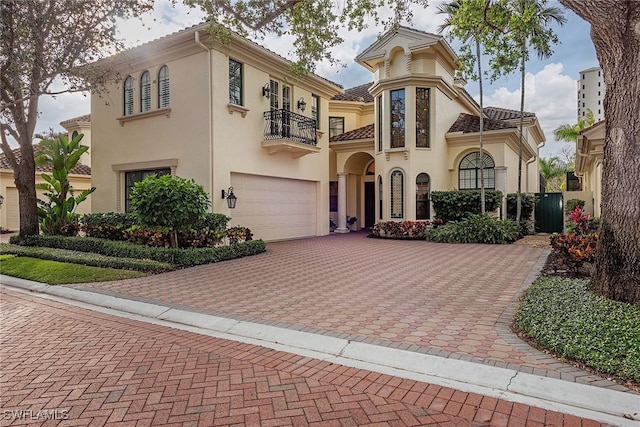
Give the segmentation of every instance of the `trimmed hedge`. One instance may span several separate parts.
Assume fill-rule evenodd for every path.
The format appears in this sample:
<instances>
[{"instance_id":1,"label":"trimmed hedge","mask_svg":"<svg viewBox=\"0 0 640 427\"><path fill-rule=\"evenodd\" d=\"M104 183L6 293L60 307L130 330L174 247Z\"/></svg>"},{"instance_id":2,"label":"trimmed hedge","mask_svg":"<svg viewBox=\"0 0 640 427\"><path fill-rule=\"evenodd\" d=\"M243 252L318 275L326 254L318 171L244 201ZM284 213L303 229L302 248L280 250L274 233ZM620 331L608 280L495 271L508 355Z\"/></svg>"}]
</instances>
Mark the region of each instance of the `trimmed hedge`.
<instances>
[{"instance_id":1,"label":"trimmed hedge","mask_svg":"<svg viewBox=\"0 0 640 427\"><path fill-rule=\"evenodd\" d=\"M378 238L401 239L424 239L430 227L429 221L386 221L382 222L379 222L374 225L371 231L370 237Z\"/></svg>"},{"instance_id":2,"label":"trimmed hedge","mask_svg":"<svg viewBox=\"0 0 640 427\"><path fill-rule=\"evenodd\" d=\"M16 245L0 244L0 254L10 254L14 255L68 263L79 264L90 266L108 268L133 270L147 272L162 272L172 270L173 266L167 263L150 260L107 256L98 254L53 248L41 247L28 247Z\"/></svg>"},{"instance_id":3,"label":"trimmed hedge","mask_svg":"<svg viewBox=\"0 0 640 427\"><path fill-rule=\"evenodd\" d=\"M481 214L481 194L480 190L461 190L456 191L432 191L431 198L435 213L435 217L445 222L461 220L477 214ZM485 190L485 206L486 212L492 212L501 207L502 203L502 192L498 190Z\"/></svg>"},{"instance_id":4,"label":"trimmed hedge","mask_svg":"<svg viewBox=\"0 0 640 427\"><path fill-rule=\"evenodd\" d=\"M149 259L162 262L170 263L178 267L186 267L233 259L258 254L266 251L265 243L261 240L253 240L236 244L211 248L179 249L156 247L149 247L126 242L87 237L76 237L44 236L28 236L21 244L28 246L48 247L96 253L107 256L126 258Z\"/></svg>"},{"instance_id":5,"label":"trimmed hedge","mask_svg":"<svg viewBox=\"0 0 640 427\"><path fill-rule=\"evenodd\" d=\"M514 221L508 220L502 220L486 215L475 215L458 222L453 221L445 225L432 230L427 233L427 240L444 243L471 243L500 244L511 243L518 239L520 235L519 227Z\"/></svg>"},{"instance_id":6,"label":"trimmed hedge","mask_svg":"<svg viewBox=\"0 0 640 427\"><path fill-rule=\"evenodd\" d=\"M160 247L170 247L170 236L169 229L158 228L153 229L140 226L133 213L108 212L110 213L101 213L87 214L82 217L82 229L88 237L93 237L119 241L126 241ZM223 237L228 223L231 218L223 214L217 213L208 213L187 230L179 230L178 235L179 246L183 248L200 247L212 247L219 243Z\"/></svg>"}]
</instances>

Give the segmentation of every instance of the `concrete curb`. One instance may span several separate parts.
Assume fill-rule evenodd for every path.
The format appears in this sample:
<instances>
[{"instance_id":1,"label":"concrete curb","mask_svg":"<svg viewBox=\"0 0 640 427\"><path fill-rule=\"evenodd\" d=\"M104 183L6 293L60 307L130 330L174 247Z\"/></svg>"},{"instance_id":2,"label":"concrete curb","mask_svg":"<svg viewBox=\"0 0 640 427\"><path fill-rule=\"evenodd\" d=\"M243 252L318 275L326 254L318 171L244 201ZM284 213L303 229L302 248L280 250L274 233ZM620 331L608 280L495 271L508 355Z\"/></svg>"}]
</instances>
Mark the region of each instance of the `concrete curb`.
<instances>
[{"instance_id":1,"label":"concrete curb","mask_svg":"<svg viewBox=\"0 0 640 427\"><path fill-rule=\"evenodd\" d=\"M61 299L67 303L74 301L84 308L198 333L262 346L353 367L454 388L573 415L619 426L640 426L640 395L612 390L524 373L508 369L380 346L267 325L241 321L89 292L51 285L0 275L0 284Z\"/></svg>"}]
</instances>

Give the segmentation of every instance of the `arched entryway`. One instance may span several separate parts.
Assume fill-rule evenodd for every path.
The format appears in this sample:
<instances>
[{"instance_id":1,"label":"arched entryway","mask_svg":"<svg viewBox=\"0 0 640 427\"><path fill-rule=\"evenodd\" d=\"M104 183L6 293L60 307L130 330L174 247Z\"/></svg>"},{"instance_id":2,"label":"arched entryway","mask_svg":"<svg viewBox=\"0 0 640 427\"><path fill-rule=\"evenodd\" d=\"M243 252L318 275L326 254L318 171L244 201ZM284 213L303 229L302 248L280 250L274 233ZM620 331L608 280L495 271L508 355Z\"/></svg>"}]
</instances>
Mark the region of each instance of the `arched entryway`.
<instances>
[{"instance_id":1,"label":"arched entryway","mask_svg":"<svg viewBox=\"0 0 640 427\"><path fill-rule=\"evenodd\" d=\"M358 152L350 155L346 160L344 164L343 172L345 176L346 204L345 211L347 217L357 217L356 225L356 229L372 227L375 223L375 203L376 199L375 188L375 162L373 157L369 153L363 152Z\"/></svg>"}]
</instances>

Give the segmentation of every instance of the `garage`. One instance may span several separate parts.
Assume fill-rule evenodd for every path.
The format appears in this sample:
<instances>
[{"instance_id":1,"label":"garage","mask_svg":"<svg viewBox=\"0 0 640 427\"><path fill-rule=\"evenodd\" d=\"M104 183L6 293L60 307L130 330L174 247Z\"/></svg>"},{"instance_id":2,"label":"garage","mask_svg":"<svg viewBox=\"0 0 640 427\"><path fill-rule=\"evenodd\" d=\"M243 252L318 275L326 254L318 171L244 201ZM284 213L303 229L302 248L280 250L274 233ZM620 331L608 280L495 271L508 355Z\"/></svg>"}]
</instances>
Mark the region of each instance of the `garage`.
<instances>
[{"instance_id":1,"label":"garage","mask_svg":"<svg viewBox=\"0 0 640 427\"><path fill-rule=\"evenodd\" d=\"M230 225L242 225L250 228L254 234L254 238L268 241L312 236L316 236L317 207L316 182L245 174L231 173L231 183L238 198L236 208L229 213L232 217Z\"/></svg>"},{"instance_id":2,"label":"garage","mask_svg":"<svg viewBox=\"0 0 640 427\"><path fill-rule=\"evenodd\" d=\"M20 221L19 214L19 203L18 190L15 188L7 187L7 194L2 209L6 209L6 226L4 223L3 227L9 230L14 231L19 230Z\"/></svg>"}]
</instances>

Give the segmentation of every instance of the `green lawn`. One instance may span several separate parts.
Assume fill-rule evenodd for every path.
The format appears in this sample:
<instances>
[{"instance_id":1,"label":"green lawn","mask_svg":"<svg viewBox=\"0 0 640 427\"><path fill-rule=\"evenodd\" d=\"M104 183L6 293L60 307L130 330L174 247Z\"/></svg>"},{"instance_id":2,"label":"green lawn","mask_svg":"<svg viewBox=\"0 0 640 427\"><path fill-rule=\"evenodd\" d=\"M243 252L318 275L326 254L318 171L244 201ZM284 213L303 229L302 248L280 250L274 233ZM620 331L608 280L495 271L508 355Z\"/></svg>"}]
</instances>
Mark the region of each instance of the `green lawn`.
<instances>
[{"instance_id":1,"label":"green lawn","mask_svg":"<svg viewBox=\"0 0 640 427\"><path fill-rule=\"evenodd\" d=\"M24 279L36 281L54 285L63 284L80 283L116 280L146 276L144 273L138 271L111 269L113 268L104 268L46 260L28 257L15 257L11 255L2 255L0 258L0 273Z\"/></svg>"}]
</instances>

